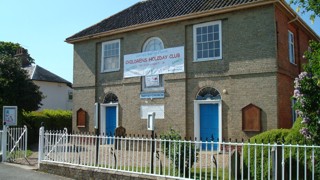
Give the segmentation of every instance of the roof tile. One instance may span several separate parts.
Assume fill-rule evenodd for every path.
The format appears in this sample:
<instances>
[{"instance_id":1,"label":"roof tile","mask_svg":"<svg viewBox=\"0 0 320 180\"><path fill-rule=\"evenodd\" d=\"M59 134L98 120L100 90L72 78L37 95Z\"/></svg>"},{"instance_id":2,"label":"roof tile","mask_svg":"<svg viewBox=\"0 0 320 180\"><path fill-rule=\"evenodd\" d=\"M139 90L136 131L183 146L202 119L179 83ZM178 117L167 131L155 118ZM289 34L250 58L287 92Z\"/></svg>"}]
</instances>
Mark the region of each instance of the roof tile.
<instances>
[{"instance_id":1,"label":"roof tile","mask_svg":"<svg viewBox=\"0 0 320 180\"><path fill-rule=\"evenodd\" d=\"M203 12L211 10L215 10L238 5L252 3L250 2L265 1L263 0L149 0L145 1L141 1L130 7L110 17L105 19L98 23L81 31L66 39L68 41L79 38L109 31L132 26L171 18L176 17L187 15L194 13Z\"/></svg>"}]
</instances>

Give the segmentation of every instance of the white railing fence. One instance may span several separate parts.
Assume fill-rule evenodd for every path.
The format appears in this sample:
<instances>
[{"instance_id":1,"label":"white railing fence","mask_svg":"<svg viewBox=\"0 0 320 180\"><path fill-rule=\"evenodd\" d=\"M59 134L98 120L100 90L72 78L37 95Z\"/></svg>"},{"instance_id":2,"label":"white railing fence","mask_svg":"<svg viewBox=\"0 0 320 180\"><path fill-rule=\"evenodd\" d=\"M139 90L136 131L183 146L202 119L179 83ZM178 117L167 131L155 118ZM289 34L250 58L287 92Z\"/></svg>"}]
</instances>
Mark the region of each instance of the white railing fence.
<instances>
[{"instance_id":1,"label":"white railing fence","mask_svg":"<svg viewBox=\"0 0 320 180\"><path fill-rule=\"evenodd\" d=\"M265 144L238 142L223 142L188 140L175 140L156 138L133 136L125 137L103 136L98 136L87 134L68 134L67 130L59 131L45 131L41 127L39 138L39 163L44 162L52 162L119 171L179 179L284 179L315 179L319 173L319 158L320 146L308 145L298 145L269 143Z\"/></svg>"},{"instance_id":2,"label":"white railing fence","mask_svg":"<svg viewBox=\"0 0 320 180\"><path fill-rule=\"evenodd\" d=\"M2 138L3 130L0 130L0 155L1 157L3 152L2 151L2 140L3 142ZM0 159L0 161L1 161L1 160Z\"/></svg>"}]
</instances>

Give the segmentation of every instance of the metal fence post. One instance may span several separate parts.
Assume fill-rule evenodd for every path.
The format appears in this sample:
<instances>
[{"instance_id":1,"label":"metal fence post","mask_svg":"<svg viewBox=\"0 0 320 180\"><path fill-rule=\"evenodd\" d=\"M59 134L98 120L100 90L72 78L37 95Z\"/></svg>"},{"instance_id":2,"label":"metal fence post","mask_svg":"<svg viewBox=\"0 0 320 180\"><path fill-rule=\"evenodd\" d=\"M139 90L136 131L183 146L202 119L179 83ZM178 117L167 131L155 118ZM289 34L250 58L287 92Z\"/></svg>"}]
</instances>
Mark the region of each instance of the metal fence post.
<instances>
[{"instance_id":1,"label":"metal fence post","mask_svg":"<svg viewBox=\"0 0 320 180\"><path fill-rule=\"evenodd\" d=\"M3 126L2 141L2 162L6 161L7 147L7 126L5 125Z\"/></svg>"},{"instance_id":2,"label":"metal fence post","mask_svg":"<svg viewBox=\"0 0 320 180\"><path fill-rule=\"evenodd\" d=\"M25 140L24 147L25 145L24 150L25 150L24 154L24 158L27 158L27 144L28 130L26 125L24 125L25 134L24 138L25 136Z\"/></svg>"},{"instance_id":3,"label":"metal fence post","mask_svg":"<svg viewBox=\"0 0 320 180\"><path fill-rule=\"evenodd\" d=\"M40 163L43 159L43 152L44 146L43 148L44 144L44 126L41 126L39 130L39 141L38 156L38 168L40 168Z\"/></svg>"},{"instance_id":4,"label":"metal fence post","mask_svg":"<svg viewBox=\"0 0 320 180\"><path fill-rule=\"evenodd\" d=\"M65 145L64 149L65 147L64 152L64 160L62 161L66 162L67 160L68 145L68 132L67 128L64 128L64 136L65 134L64 140Z\"/></svg>"}]
</instances>

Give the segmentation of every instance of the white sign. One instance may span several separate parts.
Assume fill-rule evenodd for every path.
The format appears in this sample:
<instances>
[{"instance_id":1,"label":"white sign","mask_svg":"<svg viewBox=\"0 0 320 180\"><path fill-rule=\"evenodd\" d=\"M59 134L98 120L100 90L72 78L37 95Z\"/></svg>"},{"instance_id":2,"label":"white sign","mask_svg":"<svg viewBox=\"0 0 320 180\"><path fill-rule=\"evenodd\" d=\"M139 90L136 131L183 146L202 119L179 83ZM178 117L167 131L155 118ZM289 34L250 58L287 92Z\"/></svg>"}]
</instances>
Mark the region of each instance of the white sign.
<instances>
[{"instance_id":1,"label":"white sign","mask_svg":"<svg viewBox=\"0 0 320 180\"><path fill-rule=\"evenodd\" d=\"M148 113L147 124L147 129L153 131L154 130L154 126L155 122L154 123L155 117L155 112L150 112Z\"/></svg>"},{"instance_id":2,"label":"white sign","mask_svg":"<svg viewBox=\"0 0 320 180\"><path fill-rule=\"evenodd\" d=\"M140 109L141 117L141 119L147 119L148 117L148 113L151 112L155 112L155 119L164 119L164 105L142 105Z\"/></svg>"},{"instance_id":3,"label":"white sign","mask_svg":"<svg viewBox=\"0 0 320 180\"><path fill-rule=\"evenodd\" d=\"M153 51L133 54L125 55L124 58L124 78L143 76L156 75L162 74L175 73L184 72L184 48L182 45L181 47L169 48L158 51Z\"/></svg>"},{"instance_id":4,"label":"white sign","mask_svg":"<svg viewBox=\"0 0 320 180\"><path fill-rule=\"evenodd\" d=\"M17 106L3 106L3 123L6 123L7 126L16 126L17 124Z\"/></svg>"},{"instance_id":5,"label":"white sign","mask_svg":"<svg viewBox=\"0 0 320 180\"><path fill-rule=\"evenodd\" d=\"M145 76L145 83L146 87L156 87L160 85L159 76L160 75L154 75L150 76Z\"/></svg>"}]
</instances>

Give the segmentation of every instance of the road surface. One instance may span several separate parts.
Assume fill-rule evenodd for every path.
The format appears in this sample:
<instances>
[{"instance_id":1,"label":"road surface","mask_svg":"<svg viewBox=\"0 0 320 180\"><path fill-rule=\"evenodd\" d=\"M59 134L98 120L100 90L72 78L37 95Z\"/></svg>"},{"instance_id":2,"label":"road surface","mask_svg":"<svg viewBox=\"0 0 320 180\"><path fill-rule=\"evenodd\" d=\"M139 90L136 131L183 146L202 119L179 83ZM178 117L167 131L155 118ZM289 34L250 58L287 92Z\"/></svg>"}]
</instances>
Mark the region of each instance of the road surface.
<instances>
[{"instance_id":1,"label":"road surface","mask_svg":"<svg viewBox=\"0 0 320 180\"><path fill-rule=\"evenodd\" d=\"M39 172L26 166L17 165L13 164L5 163L0 163L0 180L72 180L69 178L67 178L51 174L48 174L43 172Z\"/></svg>"}]
</instances>

